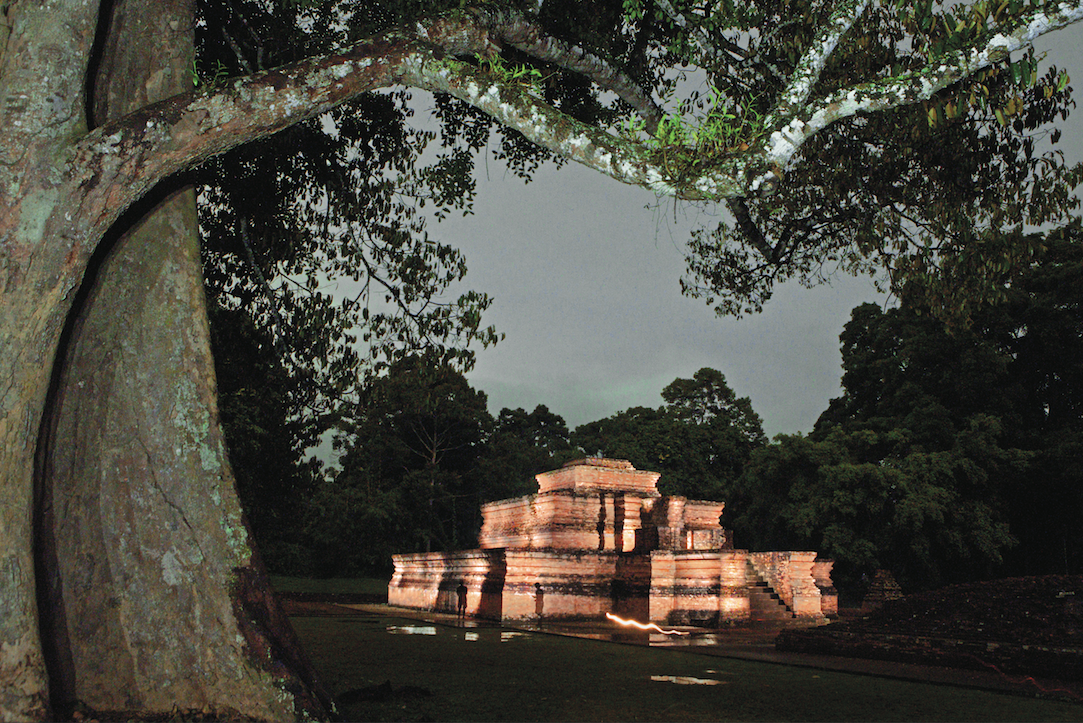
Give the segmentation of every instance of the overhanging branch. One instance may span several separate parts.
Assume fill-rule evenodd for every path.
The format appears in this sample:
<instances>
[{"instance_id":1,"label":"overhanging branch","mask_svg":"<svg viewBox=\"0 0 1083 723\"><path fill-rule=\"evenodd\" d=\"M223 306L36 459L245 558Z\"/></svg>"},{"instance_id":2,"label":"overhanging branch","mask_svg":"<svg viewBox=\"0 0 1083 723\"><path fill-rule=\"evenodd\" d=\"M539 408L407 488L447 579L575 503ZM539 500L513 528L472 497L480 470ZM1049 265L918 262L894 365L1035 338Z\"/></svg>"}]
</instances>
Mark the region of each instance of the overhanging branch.
<instances>
[{"instance_id":1,"label":"overhanging branch","mask_svg":"<svg viewBox=\"0 0 1083 723\"><path fill-rule=\"evenodd\" d=\"M1032 12L988 38L982 46L943 57L922 70L853 87L809 103L807 99L835 45L860 14L869 0L843 0L795 73L774 115L791 108L793 117L756 147L708 158L688 157L687 149L673 149L619 138L600 129L580 123L509 82L502 84L453 57L485 52L501 37L540 57L565 57L579 51L546 37L528 21L501 23L478 18L485 13L456 12L421 23L411 32L392 32L357 43L344 52L238 78L211 92L198 91L170 98L100 127L76 144L72 167L86 169L84 183L100 185L109 197L108 208L123 209L161 179L236 146L267 135L328 110L367 91L403 84L449 94L474 106L535 143L622 182L647 188L659 194L690 200L715 200L771 193L783 169L803 143L825 126L850 116L920 102L950 84L1031 44L1036 37L1083 19L1083 0L1064 1L1054 8ZM583 56L577 71L598 78L611 71L597 58Z\"/></svg>"},{"instance_id":2,"label":"overhanging branch","mask_svg":"<svg viewBox=\"0 0 1083 723\"><path fill-rule=\"evenodd\" d=\"M748 189L747 179L768 172L758 155L737 153L723 157L714 165L690 175L668 167L664 149L653 149L644 144L619 138L603 130L577 121L514 85L498 83L466 63L446 61L413 63L401 80L408 85L451 95L477 108L507 127L514 129L536 144L589 167L620 182L647 188L659 194L689 200L716 200L744 194Z\"/></svg>"},{"instance_id":3,"label":"overhanging branch","mask_svg":"<svg viewBox=\"0 0 1083 723\"><path fill-rule=\"evenodd\" d=\"M864 12L870 0L839 0L826 25L816 37L797 65L786 87L776 104L775 109L764 124L769 128L782 123L790 117L800 112L809 99L813 88L818 81L828 60L842 38Z\"/></svg>"},{"instance_id":4,"label":"overhanging branch","mask_svg":"<svg viewBox=\"0 0 1083 723\"><path fill-rule=\"evenodd\" d=\"M597 55L548 35L539 25L517 11L505 10L498 12L477 13L499 38L532 57L584 75L602 88L613 92L635 110L645 122L647 131L653 134L664 113L651 97L630 78Z\"/></svg>"},{"instance_id":5,"label":"overhanging branch","mask_svg":"<svg viewBox=\"0 0 1083 723\"><path fill-rule=\"evenodd\" d=\"M831 124L854 115L871 113L922 102L947 87L981 70L1005 59L1012 53L1031 46L1038 37L1083 19L1083 0L1059 3L1055 8L1034 11L1006 24L1000 32L987 36L982 44L946 54L918 70L840 90L808 104L785 125L772 133L765 148L766 157L780 167L784 167L800 147L811 137Z\"/></svg>"}]
</instances>

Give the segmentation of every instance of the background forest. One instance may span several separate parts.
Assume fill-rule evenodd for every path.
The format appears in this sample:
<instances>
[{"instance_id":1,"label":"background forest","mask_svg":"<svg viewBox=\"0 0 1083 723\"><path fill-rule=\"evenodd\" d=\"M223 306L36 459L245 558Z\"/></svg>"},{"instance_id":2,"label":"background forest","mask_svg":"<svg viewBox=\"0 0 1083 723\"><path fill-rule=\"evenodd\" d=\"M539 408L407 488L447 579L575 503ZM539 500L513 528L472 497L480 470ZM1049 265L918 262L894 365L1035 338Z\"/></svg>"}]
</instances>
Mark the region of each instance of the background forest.
<instances>
[{"instance_id":1,"label":"background forest","mask_svg":"<svg viewBox=\"0 0 1083 723\"><path fill-rule=\"evenodd\" d=\"M1079 572L1083 465L1083 262L1077 237L1055 244L1056 262L1037 268L1002 304L981 314L969 329L948 331L943 322L909 308L857 307L843 335L844 393L825 410L810 435L780 435L769 443L749 399L736 397L719 371L706 368L666 386L658 408L636 407L569 431L562 418L540 405L532 411L503 409L495 418L487 412L485 394L471 388L461 373L427 355L409 356L367 385L341 441L340 469L285 462L268 452L289 442L288 424L257 430L229 415L254 408L224 404L227 433L248 456L236 459L242 495L268 563L277 572L304 575L387 574L392 552L471 548L477 541L480 503L534 492L533 475L578 457L597 454L630 460L637 468L663 472L659 487L664 493L727 501L726 526L734 530L737 546L752 549L813 549L836 560L838 585L860 596L863 578L879 568L890 568L908 591L997 576ZM220 381L225 400L235 394L228 376ZM281 410L266 396L262 407Z\"/></svg>"},{"instance_id":2,"label":"background forest","mask_svg":"<svg viewBox=\"0 0 1083 723\"><path fill-rule=\"evenodd\" d=\"M1009 72L982 74L977 91L1011 98L1010 110L973 102L964 109L950 98L824 134L817 152L832 160L803 170L770 214L745 198L728 204L733 224L699 232L691 241L686 292L729 314L755 313L778 281L820 282L825 256L845 272L864 274L888 258L884 283L897 294L894 307L858 306L841 337L844 395L832 401L809 434L767 438L750 399L736 397L721 371L705 368L660 390L660 407L634 407L571 430L544 405L489 414L485 395L466 382L476 349L498 342L501 334L480 322L492 299L474 290L446 299L467 274L462 253L429 237L429 223L469 210L474 194L473 162L480 148L496 146L493 156L526 181L551 156L461 103L436 95L440 131L413 128L409 92L377 93L205 164L190 179L199 185L201 236L223 423L240 494L265 561L273 572L323 576L388 573L391 553L474 547L482 502L532 493L534 475L580 456L602 454L662 473L662 492L727 502L726 523L743 549L812 549L835 559L838 584L853 595L876 568L890 568L907 591L1003 575L1079 572L1083 465L1083 255L1074 189L1081 175L1056 153L1038 153L1034 141L1057 142L1055 123L1074 107L1064 75ZM349 29L304 4L205 3L195 84L284 63L355 36L398 24L414 10L409 4L355 8ZM577 84L547 77L542 91L550 102L590 121L608 113ZM477 62L495 73L540 77L544 68L505 65L519 59L513 51ZM341 454L333 467L310 456L317 442L331 438ZM725 250L731 236L761 251L768 264ZM358 294L345 298L324 291L334 280L350 280Z\"/></svg>"}]
</instances>

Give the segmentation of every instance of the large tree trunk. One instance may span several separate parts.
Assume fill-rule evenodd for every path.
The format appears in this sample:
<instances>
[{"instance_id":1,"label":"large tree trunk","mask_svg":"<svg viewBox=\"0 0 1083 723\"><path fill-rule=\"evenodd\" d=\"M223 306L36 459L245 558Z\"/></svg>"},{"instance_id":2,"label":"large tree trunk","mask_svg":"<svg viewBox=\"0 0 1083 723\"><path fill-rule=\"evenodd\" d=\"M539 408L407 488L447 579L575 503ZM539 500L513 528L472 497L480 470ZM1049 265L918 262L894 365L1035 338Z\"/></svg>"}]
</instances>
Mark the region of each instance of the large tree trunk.
<instances>
[{"instance_id":1,"label":"large tree trunk","mask_svg":"<svg viewBox=\"0 0 1083 723\"><path fill-rule=\"evenodd\" d=\"M34 520L33 489L35 444L56 344L68 306L67 296L81 271L69 260L69 250L78 240L65 236L71 214L64 181L43 171L58 167L69 138L86 132L83 116L68 110L81 107L84 69L80 59L93 42L94 16L91 7L46 8L2 2L0 29L0 115L0 256L0 471L0 720L22 720L48 717L48 681L40 643L32 541ZM43 108L37 98L53 97L53 105Z\"/></svg>"},{"instance_id":2,"label":"large tree trunk","mask_svg":"<svg viewBox=\"0 0 1083 723\"><path fill-rule=\"evenodd\" d=\"M70 324L41 447L40 614L55 711L66 713L76 706L143 716L177 709L272 720L327 714L326 703L267 584L242 515L217 418L214 377L199 256L194 191L161 186L118 222L84 285ZM113 9L94 92L94 121L103 122L185 89L192 60L193 0L119 0Z\"/></svg>"},{"instance_id":3,"label":"large tree trunk","mask_svg":"<svg viewBox=\"0 0 1083 723\"><path fill-rule=\"evenodd\" d=\"M371 89L393 84L404 67L432 54L426 44L397 37L361 44L344 56L302 63L295 71L258 74L222 92L191 94L166 101L87 133L84 92L99 3L82 0L0 0L0 241L0 720L50 719L50 677L61 705L85 695L97 705L177 706L236 708L249 717L322 716L329 704L304 670L281 612L268 593L240 516L217 427L211 366L205 361L132 366L135 355L156 345L125 318L116 316L111 324L93 320L94 300L109 314L137 313L178 331L165 348L205 355L203 312L190 306L162 305L162 298L199 305L197 273L177 266L194 260L191 247L178 246L175 256L158 256L161 238L148 243L155 251L135 263L155 270L160 280L127 279L112 311L106 258L95 291L83 286L89 308L69 329L70 352L58 353L63 330L92 254L123 211L167 175L246 141L264 136ZM128 395L128 411L110 402L97 403L81 392L90 385ZM192 25L170 26L143 49L157 54L171 35ZM149 0L143 5L145 20L160 18L164 7ZM159 433L174 435L175 446L141 444ZM153 670L171 655L153 648L183 645L163 669ZM162 534L171 524L187 536L173 543ZM484 48L482 31L469 36L468 50ZM54 363L68 357L74 368L54 374ZM155 301L135 297L160 283ZM211 676L193 685L180 682L193 673ZM174 685L196 691L186 700L174 694ZM146 616L163 600L169 603L153 619ZM51 381L53 414L44 414ZM60 434L81 429L70 445ZM119 651L94 641L124 642ZM111 680L101 661L120 671ZM79 337L90 355L80 362ZM91 486L84 486L90 470L98 470ZM96 368L117 362L116 372Z\"/></svg>"}]
</instances>

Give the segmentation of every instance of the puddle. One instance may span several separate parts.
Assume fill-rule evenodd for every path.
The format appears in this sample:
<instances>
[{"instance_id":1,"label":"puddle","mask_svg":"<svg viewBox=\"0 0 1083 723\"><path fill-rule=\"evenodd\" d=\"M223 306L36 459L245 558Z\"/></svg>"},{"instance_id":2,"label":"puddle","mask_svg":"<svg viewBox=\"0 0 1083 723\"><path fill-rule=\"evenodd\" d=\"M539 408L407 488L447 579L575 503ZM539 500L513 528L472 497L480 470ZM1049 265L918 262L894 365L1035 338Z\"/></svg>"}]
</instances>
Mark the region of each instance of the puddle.
<instances>
[{"instance_id":1,"label":"puddle","mask_svg":"<svg viewBox=\"0 0 1083 723\"><path fill-rule=\"evenodd\" d=\"M628 642L640 644L646 644L652 647L664 647L668 648L706 646L718 646L723 639L719 634L694 632L681 636L677 636L647 632L618 630L618 631L599 633L572 633L580 637L589 637L594 639L619 642Z\"/></svg>"},{"instance_id":2,"label":"puddle","mask_svg":"<svg viewBox=\"0 0 1083 723\"><path fill-rule=\"evenodd\" d=\"M457 637L460 631L449 629L445 629L440 626L432 625L386 625L386 633L394 635L414 635L433 636L450 634ZM487 630L476 627L473 629L461 630L463 641L475 642L486 640L494 640L496 631L492 629ZM519 639L526 639L530 633L518 630L501 630L499 640L503 642Z\"/></svg>"},{"instance_id":3,"label":"puddle","mask_svg":"<svg viewBox=\"0 0 1083 723\"><path fill-rule=\"evenodd\" d=\"M435 626L387 626L387 632L391 634L422 635L436 635L437 631Z\"/></svg>"},{"instance_id":4,"label":"puddle","mask_svg":"<svg viewBox=\"0 0 1083 723\"><path fill-rule=\"evenodd\" d=\"M695 633L682 637L678 637L665 635L651 634L649 640L649 645L659 647L680 647L711 646L718 645L720 641L718 634L708 633Z\"/></svg>"},{"instance_id":5,"label":"puddle","mask_svg":"<svg viewBox=\"0 0 1083 723\"><path fill-rule=\"evenodd\" d=\"M704 685L715 686L724 684L724 681L685 676L652 675L650 679L657 682L668 682L680 685Z\"/></svg>"}]
</instances>

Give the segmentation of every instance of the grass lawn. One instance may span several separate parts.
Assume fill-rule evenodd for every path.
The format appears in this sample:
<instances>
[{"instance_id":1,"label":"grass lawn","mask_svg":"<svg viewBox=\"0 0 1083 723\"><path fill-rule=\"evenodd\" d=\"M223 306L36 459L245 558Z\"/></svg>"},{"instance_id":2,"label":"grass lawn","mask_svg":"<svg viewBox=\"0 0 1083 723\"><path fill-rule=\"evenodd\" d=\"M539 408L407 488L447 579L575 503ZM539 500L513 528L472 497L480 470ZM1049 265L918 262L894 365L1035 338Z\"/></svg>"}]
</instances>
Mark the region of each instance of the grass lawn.
<instances>
[{"instance_id":1,"label":"grass lawn","mask_svg":"<svg viewBox=\"0 0 1083 723\"><path fill-rule=\"evenodd\" d=\"M340 711L346 720L576 721L861 720L1027 720L1082 720L1083 705L1013 696L982 691L719 658L678 650L651 648L514 631L497 627L455 628L375 615L351 617L297 617L292 622L326 685L340 701Z\"/></svg>"}]
</instances>

